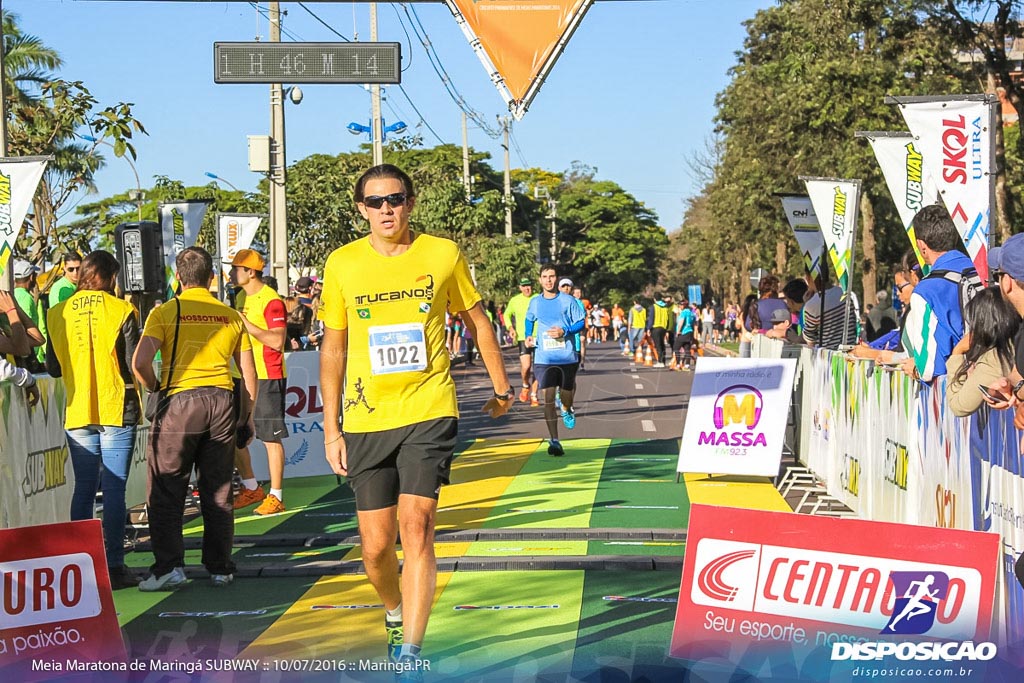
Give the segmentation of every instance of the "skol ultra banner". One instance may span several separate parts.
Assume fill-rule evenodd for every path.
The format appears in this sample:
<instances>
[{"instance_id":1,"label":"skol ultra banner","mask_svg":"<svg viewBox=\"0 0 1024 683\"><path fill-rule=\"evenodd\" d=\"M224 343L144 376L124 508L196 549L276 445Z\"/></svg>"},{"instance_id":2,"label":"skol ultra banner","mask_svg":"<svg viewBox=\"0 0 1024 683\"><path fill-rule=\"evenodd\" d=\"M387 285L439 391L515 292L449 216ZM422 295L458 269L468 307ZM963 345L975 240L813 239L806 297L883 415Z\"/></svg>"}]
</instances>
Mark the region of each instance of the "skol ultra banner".
<instances>
[{"instance_id":1,"label":"skol ultra banner","mask_svg":"<svg viewBox=\"0 0 1024 683\"><path fill-rule=\"evenodd\" d=\"M809 198L805 195L779 195L785 214L799 245L804 258L805 269L815 277L820 273L820 260L824 251L824 242L816 214Z\"/></svg>"},{"instance_id":2,"label":"skol ultra banner","mask_svg":"<svg viewBox=\"0 0 1024 683\"><path fill-rule=\"evenodd\" d=\"M999 538L996 534L800 514L758 511L696 504L691 506L685 559L670 655L696 663L695 667L729 667L736 679L801 681L858 680L857 667L868 667L868 671L895 670L886 680L922 680L936 668L975 667L976 674L999 654L997 644L989 642ZM721 674L708 680L727 680Z\"/></svg>"},{"instance_id":3,"label":"skol ultra banner","mask_svg":"<svg viewBox=\"0 0 1024 683\"><path fill-rule=\"evenodd\" d=\"M256 214L218 214L218 252L226 278L230 270L230 262L239 250L249 248L264 217Z\"/></svg>"},{"instance_id":4,"label":"skol ultra banner","mask_svg":"<svg viewBox=\"0 0 1024 683\"><path fill-rule=\"evenodd\" d=\"M167 298L173 297L178 285L174 272L176 255L186 248L195 245L208 205L208 200L160 204L158 210L162 231L168 287L166 294Z\"/></svg>"},{"instance_id":5,"label":"skol ultra banner","mask_svg":"<svg viewBox=\"0 0 1024 683\"><path fill-rule=\"evenodd\" d=\"M924 264L917 246L912 221L917 212L926 206L939 202L938 190L934 181L924 162L924 157L919 149L919 145L911 134L897 133L865 134L870 142L912 247L917 254L919 263Z\"/></svg>"},{"instance_id":6,"label":"skol ultra banner","mask_svg":"<svg viewBox=\"0 0 1024 683\"><path fill-rule=\"evenodd\" d=\"M845 292L849 291L851 284L850 280L860 187L861 181L827 178L801 178L805 183L811 202L815 210L834 270L835 280Z\"/></svg>"},{"instance_id":7,"label":"skol ultra banner","mask_svg":"<svg viewBox=\"0 0 1024 683\"><path fill-rule=\"evenodd\" d=\"M899 108L916 140L924 161L925 174L933 178L944 203L958 229L969 254L983 280L988 278L987 250L990 230L992 186L995 176L992 168L994 137L990 128L991 107L998 106L985 100L963 100L948 99L900 104Z\"/></svg>"},{"instance_id":8,"label":"skol ultra banner","mask_svg":"<svg viewBox=\"0 0 1024 683\"><path fill-rule=\"evenodd\" d=\"M677 468L678 472L714 473L759 476L776 476L779 469L797 359L743 359L706 357L698 359L685 422Z\"/></svg>"},{"instance_id":9,"label":"skol ultra banner","mask_svg":"<svg viewBox=\"0 0 1024 683\"><path fill-rule=\"evenodd\" d=\"M449 8L515 117L520 120L566 44L594 0L446 0Z\"/></svg>"},{"instance_id":10,"label":"skol ultra banner","mask_svg":"<svg viewBox=\"0 0 1024 683\"><path fill-rule=\"evenodd\" d=\"M80 676L82 672L129 671L125 650L111 593L100 520L82 521L0 530L0 586L0 668L6 681L56 680L69 675ZM87 679L123 680L118 674L93 675Z\"/></svg>"},{"instance_id":11,"label":"skol ultra banner","mask_svg":"<svg viewBox=\"0 0 1024 683\"><path fill-rule=\"evenodd\" d=\"M0 158L0 276L4 272L22 229L25 217L46 166L48 157L27 157L23 158Z\"/></svg>"}]
</instances>

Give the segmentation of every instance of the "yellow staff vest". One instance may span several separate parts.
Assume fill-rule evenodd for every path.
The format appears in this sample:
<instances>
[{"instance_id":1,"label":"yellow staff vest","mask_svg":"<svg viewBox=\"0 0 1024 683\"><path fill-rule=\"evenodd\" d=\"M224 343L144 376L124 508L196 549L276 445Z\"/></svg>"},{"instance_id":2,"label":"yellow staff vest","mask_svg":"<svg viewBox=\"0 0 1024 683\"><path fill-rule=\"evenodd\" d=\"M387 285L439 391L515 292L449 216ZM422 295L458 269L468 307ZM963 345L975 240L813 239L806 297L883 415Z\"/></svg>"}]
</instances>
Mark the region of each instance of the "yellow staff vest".
<instances>
[{"instance_id":1,"label":"yellow staff vest","mask_svg":"<svg viewBox=\"0 0 1024 683\"><path fill-rule=\"evenodd\" d=\"M50 309L47 315L48 327L55 354L60 363L67 394L66 429L73 429L88 425L123 426L124 399L126 386L121 374L116 348L121 329L128 317L137 313L132 305L105 292L90 290L79 290L69 298Z\"/></svg>"},{"instance_id":2,"label":"yellow staff vest","mask_svg":"<svg viewBox=\"0 0 1024 683\"><path fill-rule=\"evenodd\" d=\"M666 306L659 306L655 303L654 308L654 315L652 328L663 328L667 329L669 326L669 308Z\"/></svg>"}]
</instances>

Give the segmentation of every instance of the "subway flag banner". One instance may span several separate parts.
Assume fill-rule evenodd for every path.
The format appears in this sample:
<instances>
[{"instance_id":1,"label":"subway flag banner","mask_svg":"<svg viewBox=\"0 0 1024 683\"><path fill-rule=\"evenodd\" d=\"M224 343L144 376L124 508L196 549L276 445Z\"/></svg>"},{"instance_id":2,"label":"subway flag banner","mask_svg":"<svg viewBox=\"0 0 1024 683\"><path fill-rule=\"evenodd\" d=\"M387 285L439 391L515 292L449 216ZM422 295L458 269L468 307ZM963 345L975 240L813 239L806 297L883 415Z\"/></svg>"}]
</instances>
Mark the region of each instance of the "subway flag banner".
<instances>
[{"instance_id":1,"label":"subway flag banner","mask_svg":"<svg viewBox=\"0 0 1024 683\"><path fill-rule=\"evenodd\" d=\"M21 232L26 215L46 166L49 157L26 157L22 158L0 158L0 276L5 271Z\"/></svg>"},{"instance_id":2,"label":"subway flag banner","mask_svg":"<svg viewBox=\"0 0 1024 683\"><path fill-rule=\"evenodd\" d=\"M813 276L817 276L820 272L820 262L824 248L824 242L816 214L808 196L779 194L780 199L789 224L797 240L804 258L805 270Z\"/></svg>"},{"instance_id":3,"label":"subway flag banner","mask_svg":"<svg viewBox=\"0 0 1024 683\"><path fill-rule=\"evenodd\" d=\"M691 507L685 561L669 655L705 665L716 661L742 679L756 680L759 672L787 673L784 679L813 681L846 680L868 671L899 669L981 667L998 654L996 644L989 642L999 543L997 534L798 514L758 511L696 504ZM885 680L917 680L895 674Z\"/></svg>"},{"instance_id":4,"label":"subway flag banner","mask_svg":"<svg viewBox=\"0 0 1024 683\"><path fill-rule=\"evenodd\" d=\"M774 477L778 474L797 359L747 359L698 357L683 431L677 472L711 473Z\"/></svg>"},{"instance_id":5,"label":"subway flag banner","mask_svg":"<svg viewBox=\"0 0 1024 683\"><path fill-rule=\"evenodd\" d=\"M210 200L191 200L182 202L162 204L158 206L159 221L161 226L168 286L165 298L169 299L175 295L178 285L175 275L175 262L177 254L186 248L195 245Z\"/></svg>"},{"instance_id":6,"label":"subway flag banner","mask_svg":"<svg viewBox=\"0 0 1024 683\"><path fill-rule=\"evenodd\" d=\"M994 171L994 137L991 130L992 111L998 102L988 99L959 99L949 98L922 102L900 103L899 108L916 140L920 152L923 156L925 173L934 179L940 195L960 234L970 257L983 281L988 279L987 249L991 224Z\"/></svg>"},{"instance_id":7,"label":"subway flag banner","mask_svg":"<svg viewBox=\"0 0 1024 683\"><path fill-rule=\"evenodd\" d=\"M925 264L917 246L912 220L917 213L926 206L939 203L938 189L916 141L910 133L865 133L865 137L869 140L912 247L917 255L919 263Z\"/></svg>"},{"instance_id":8,"label":"subway flag banner","mask_svg":"<svg viewBox=\"0 0 1024 683\"><path fill-rule=\"evenodd\" d=\"M559 56L594 0L489 0L483 3L476 0L446 0L448 7L517 121L522 118Z\"/></svg>"},{"instance_id":9,"label":"subway flag banner","mask_svg":"<svg viewBox=\"0 0 1024 683\"><path fill-rule=\"evenodd\" d=\"M846 293L851 289L850 272L852 265L854 239L861 181L830 178L809 178L803 177L809 196L818 218L821 229L833 266L834 280Z\"/></svg>"},{"instance_id":10,"label":"subway flag banner","mask_svg":"<svg viewBox=\"0 0 1024 683\"><path fill-rule=\"evenodd\" d=\"M96 663L125 663L126 653L111 594L100 520L80 521L0 530L0 601L0 668L6 681L44 680L54 678L53 670L45 670L45 663L59 662L67 672L71 663L80 671L92 671Z\"/></svg>"}]
</instances>

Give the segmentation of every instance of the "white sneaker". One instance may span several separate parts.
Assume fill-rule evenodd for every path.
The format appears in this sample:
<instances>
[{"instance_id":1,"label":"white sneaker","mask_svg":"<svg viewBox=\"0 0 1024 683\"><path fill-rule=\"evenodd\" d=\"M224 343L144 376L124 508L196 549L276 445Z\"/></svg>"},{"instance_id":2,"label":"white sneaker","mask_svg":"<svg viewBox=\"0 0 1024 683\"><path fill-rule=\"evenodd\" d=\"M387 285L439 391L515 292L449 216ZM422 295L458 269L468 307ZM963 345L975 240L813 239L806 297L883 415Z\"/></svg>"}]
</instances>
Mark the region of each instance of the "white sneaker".
<instances>
[{"instance_id":1,"label":"white sneaker","mask_svg":"<svg viewBox=\"0 0 1024 683\"><path fill-rule=\"evenodd\" d=\"M186 576L182 567L176 567L171 571L164 575L159 577L151 574L138 585L139 590L143 592L170 591L175 589L185 584L187 580Z\"/></svg>"},{"instance_id":2,"label":"white sneaker","mask_svg":"<svg viewBox=\"0 0 1024 683\"><path fill-rule=\"evenodd\" d=\"M233 581L233 574L213 574L211 577L212 586L216 588L221 588L230 585Z\"/></svg>"},{"instance_id":3,"label":"white sneaker","mask_svg":"<svg viewBox=\"0 0 1024 683\"><path fill-rule=\"evenodd\" d=\"M652 367L657 368L664 368L665 366L665 364L660 362L652 364Z\"/></svg>"}]
</instances>

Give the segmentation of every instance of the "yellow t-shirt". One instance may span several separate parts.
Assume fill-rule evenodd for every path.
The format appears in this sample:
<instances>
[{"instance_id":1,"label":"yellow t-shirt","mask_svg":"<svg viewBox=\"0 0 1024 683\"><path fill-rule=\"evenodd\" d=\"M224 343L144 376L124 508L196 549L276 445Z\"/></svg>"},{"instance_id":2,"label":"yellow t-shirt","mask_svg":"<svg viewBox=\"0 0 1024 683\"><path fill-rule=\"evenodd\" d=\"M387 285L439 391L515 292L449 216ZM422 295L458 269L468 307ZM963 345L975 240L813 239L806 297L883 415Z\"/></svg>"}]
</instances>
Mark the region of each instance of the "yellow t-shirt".
<instances>
[{"instance_id":1,"label":"yellow t-shirt","mask_svg":"<svg viewBox=\"0 0 1024 683\"><path fill-rule=\"evenodd\" d=\"M121 362L117 357L117 344L123 326L130 316L138 316L132 305L105 292L79 290L66 300L57 304L46 313L54 352L60 364L67 393L66 429L74 429L89 425L123 426L126 385L121 373Z\"/></svg>"},{"instance_id":2,"label":"yellow t-shirt","mask_svg":"<svg viewBox=\"0 0 1024 683\"><path fill-rule=\"evenodd\" d=\"M236 297L236 309L255 326L263 330L285 328L287 314L283 299L270 286L265 285L255 294L248 297L243 289ZM257 375L257 379L282 379L287 376L283 352L265 345L254 336L250 336ZM241 376L236 372L234 376Z\"/></svg>"},{"instance_id":3,"label":"yellow t-shirt","mask_svg":"<svg viewBox=\"0 0 1024 683\"><path fill-rule=\"evenodd\" d=\"M233 385L230 370L230 363L236 351L251 350L252 345L239 313L214 298L209 291L201 287L185 289L178 297L181 305L181 321L178 334L177 354L175 359L169 394L174 394L184 390L205 387L217 387L232 391ZM160 341L161 357L164 361L160 387L168 387L168 371L172 357L177 307L173 299L152 310L146 322L143 336L155 338Z\"/></svg>"},{"instance_id":4,"label":"yellow t-shirt","mask_svg":"<svg viewBox=\"0 0 1024 683\"><path fill-rule=\"evenodd\" d=\"M480 301L466 261L454 241L418 233L407 251L391 258L377 253L367 237L340 247L327 258L319 317L328 328L348 331L348 351L343 402L343 430L358 433L384 431L439 418L458 416L454 382L451 377L444 325L446 307L454 314L467 310ZM389 343L398 338L414 339L421 324L423 359L418 349ZM423 369L391 371L396 362L422 365Z\"/></svg>"}]
</instances>

